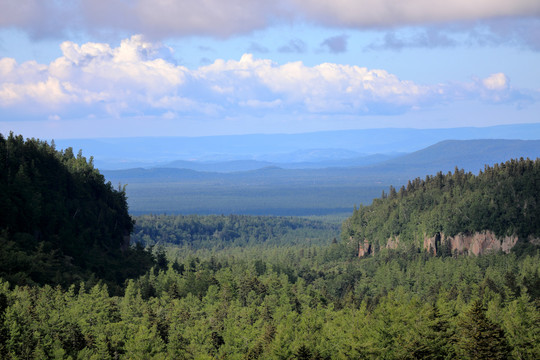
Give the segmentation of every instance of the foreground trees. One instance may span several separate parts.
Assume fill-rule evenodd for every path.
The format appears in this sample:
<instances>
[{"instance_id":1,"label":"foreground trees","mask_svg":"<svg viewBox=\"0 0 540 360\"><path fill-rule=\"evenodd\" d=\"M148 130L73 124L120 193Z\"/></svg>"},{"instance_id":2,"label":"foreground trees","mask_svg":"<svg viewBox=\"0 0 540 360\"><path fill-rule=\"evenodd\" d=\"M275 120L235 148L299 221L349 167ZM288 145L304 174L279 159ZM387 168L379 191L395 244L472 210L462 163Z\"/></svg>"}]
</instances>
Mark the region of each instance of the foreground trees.
<instances>
[{"instance_id":1,"label":"foreground trees","mask_svg":"<svg viewBox=\"0 0 540 360\"><path fill-rule=\"evenodd\" d=\"M416 358L443 359L451 358L482 359L512 358L535 359L540 355L540 326L539 299L532 297L524 279L540 270L540 256L491 255L479 258L444 259L396 252L384 253L370 259L328 260L328 248L315 257L301 256L300 249L282 249L284 257L269 249L259 251L259 257L249 253L242 257L237 251L208 257L178 259L176 267L185 269L179 273L170 262L166 270L153 270L141 277L127 282L122 296L110 296L104 284L73 286L66 290L56 287L11 287L3 282L0 292L0 357L7 359L29 358L140 359L209 359L216 358L239 359L331 359L380 358L393 359ZM516 284L512 285L505 280L506 269L514 269ZM512 289L513 285L521 289L518 295ZM262 260L272 253L276 256Z\"/></svg>"}]
</instances>

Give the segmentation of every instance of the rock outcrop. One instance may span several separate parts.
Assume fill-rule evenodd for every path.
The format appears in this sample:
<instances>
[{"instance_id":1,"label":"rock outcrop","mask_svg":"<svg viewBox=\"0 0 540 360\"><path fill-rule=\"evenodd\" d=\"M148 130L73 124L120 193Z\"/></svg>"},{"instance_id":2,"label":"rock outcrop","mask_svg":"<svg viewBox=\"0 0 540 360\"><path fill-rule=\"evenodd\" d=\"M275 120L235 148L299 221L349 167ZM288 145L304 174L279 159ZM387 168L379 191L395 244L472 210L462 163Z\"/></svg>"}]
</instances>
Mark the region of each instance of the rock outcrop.
<instances>
[{"instance_id":1,"label":"rock outcrop","mask_svg":"<svg viewBox=\"0 0 540 360\"><path fill-rule=\"evenodd\" d=\"M424 238L423 246L425 250L435 255L446 249L452 253L482 255L489 252L493 252L502 251L508 254L518 241L517 235L498 237L491 231L484 231L471 234L461 233L454 236L447 236L443 233L438 233L434 236Z\"/></svg>"},{"instance_id":2,"label":"rock outcrop","mask_svg":"<svg viewBox=\"0 0 540 360\"><path fill-rule=\"evenodd\" d=\"M477 256L492 252L502 251L508 254L518 241L518 235L498 237L491 231L484 231L471 234L467 233L461 233L454 236L447 236L443 233L438 233L432 237L425 236L423 240L423 249L434 255L447 253L447 255L454 254L473 254ZM367 238L358 243L358 257L362 257L374 254L374 248ZM387 241L385 248L390 249L397 249L400 244L400 236L392 236ZM540 239L530 236L529 235L528 242L540 246Z\"/></svg>"},{"instance_id":3,"label":"rock outcrop","mask_svg":"<svg viewBox=\"0 0 540 360\"><path fill-rule=\"evenodd\" d=\"M358 251L358 257L363 257L367 255L369 255L373 253L373 250L371 245L367 239L364 239L364 242L359 242Z\"/></svg>"},{"instance_id":4,"label":"rock outcrop","mask_svg":"<svg viewBox=\"0 0 540 360\"><path fill-rule=\"evenodd\" d=\"M388 249L397 249L399 245L400 241L399 236L392 236L387 240L386 247Z\"/></svg>"},{"instance_id":5,"label":"rock outcrop","mask_svg":"<svg viewBox=\"0 0 540 360\"><path fill-rule=\"evenodd\" d=\"M375 253L375 249L368 239L364 239L364 241L363 242L359 242L358 247L358 257L363 257L368 255L372 255ZM391 236L387 241L385 248L390 249L397 249L400 243L400 241L399 236Z\"/></svg>"}]
</instances>

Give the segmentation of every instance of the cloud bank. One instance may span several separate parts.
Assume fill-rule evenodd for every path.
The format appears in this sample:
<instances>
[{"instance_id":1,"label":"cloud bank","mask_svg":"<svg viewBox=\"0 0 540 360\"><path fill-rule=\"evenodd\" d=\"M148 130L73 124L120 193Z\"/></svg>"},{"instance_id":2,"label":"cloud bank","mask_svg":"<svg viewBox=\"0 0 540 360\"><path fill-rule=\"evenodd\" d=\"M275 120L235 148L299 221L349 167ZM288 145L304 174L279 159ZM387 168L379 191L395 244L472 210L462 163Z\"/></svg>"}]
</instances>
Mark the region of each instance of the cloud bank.
<instances>
[{"instance_id":1,"label":"cloud bank","mask_svg":"<svg viewBox=\"0 0 540 360\"><path fill-rule=\"evenodd\" d=\"M244 34L280 23L302 21L327 26L353 28L381 28L402 26L467 22L488 21L492 19L540 18L540 2L536 0L451 0L412 0L406 1L384 0L232 0L225 1L219 0L192 1L188 0L80 0L76 1L66 0L45 1L39 0L3 0L0 4L0 27L14 27L25 31L36 37L60 35L70 31L82 31L90 33L106 31L118 31L122 33L142 33L153 39L191 35L207 35L217 37L227 37L239 34Z\"/></svg>"},{"instance_id":2,"label":"cloud bank","mask_svg":"<svg viewBox=\"0 0 540 360\"><path fill-rule=\"evenodd\" d=\"M407 112L444 103L460 101L464 99L490 103L536 101L537 94L527 95L511 87L509 78L503 73L494 74L484 79L473 79L467 83L419 84L399 77L384 70L330 63L308 66L300 62L279 64L267 59L258 59L249 53L236 60L217 60L209 65L190 70L171 61L171 49L160 43L146 41L141 35L125 38L117 48L105 43L87 43L80 45L70 42L61 43L62 56L47 65L31 61L19 64L12 58L0 58L0 114L20 114L24 116L49 114L52 119L73 117L76 112L90 116L160 116L172 119L185 116L218 118L241 114L255 116L259 113L290 114L317 114L382 115Z\"/></svg>"},{"instance_id":3,"label":"cloud bank","mask_svg":"<svg viewBox=\"0 0 540 360\"><path fill-rule=\"evenodd\" d=\"M406 1L384 0L295 0L294 2L306 17L327 25L353 27L370 27L403 26L419 24L426 24L483 20L502 17L527 17L540 15L540 3L535 0L516 0L512 1L500 0L453 0L449 1L439 0L412 0Z\"/></svg>"}]
</instances>

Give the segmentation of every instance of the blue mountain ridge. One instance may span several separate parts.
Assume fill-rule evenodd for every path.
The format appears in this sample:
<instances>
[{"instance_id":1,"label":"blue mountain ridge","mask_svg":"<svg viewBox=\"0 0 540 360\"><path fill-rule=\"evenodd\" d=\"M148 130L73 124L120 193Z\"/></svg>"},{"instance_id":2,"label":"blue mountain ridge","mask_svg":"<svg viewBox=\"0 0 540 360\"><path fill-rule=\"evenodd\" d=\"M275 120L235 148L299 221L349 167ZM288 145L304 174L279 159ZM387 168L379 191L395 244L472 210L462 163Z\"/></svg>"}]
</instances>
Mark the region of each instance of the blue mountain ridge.
<instances>
[{"instance_id":1,"label":"blue mountain ridge","mask_svg":"<svg viewBox=\"0 0 540 360\"><path fill-rule=\"evenodd\" d=\"M196 137L148 137L126 138L74 139L54 139L58 149L73 147L75 151L82 149L85 156L93 156L95 164L99 169L124 169L138 167L179 167L175 165L167 165L175 161L185 161L201 163L219 163L242 160L260 161L275 164L282 167L292 167L285 165L293 163L306 165L293 167L319 167L319 165L309 166L309 163L326 163L327 166L338 160L359 159L378 154L390 157L405 153L417 151L444 140L503 139L536 140L540 139L540 123L495 126L480 128L469 127L446 129L415 129L399 128L327 131L299 134L264 134ZM240 167L228 171L235 171L259 168L260 165ZM209 166L196 168L192 163L190 169L213 171ZM355 165L368 165L367 161Z\"/></svg>"}]
</instances>

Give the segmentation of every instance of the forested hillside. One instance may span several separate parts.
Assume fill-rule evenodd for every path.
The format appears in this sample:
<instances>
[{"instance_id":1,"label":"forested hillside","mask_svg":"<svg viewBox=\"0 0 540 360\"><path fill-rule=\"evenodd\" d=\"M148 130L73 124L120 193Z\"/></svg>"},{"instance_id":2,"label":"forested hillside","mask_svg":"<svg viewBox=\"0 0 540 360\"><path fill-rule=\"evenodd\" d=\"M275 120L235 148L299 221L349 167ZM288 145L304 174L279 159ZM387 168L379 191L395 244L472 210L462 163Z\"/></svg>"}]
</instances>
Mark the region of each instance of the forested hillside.
<instances>
[{"instance_id":1,"label":"forested hillside","mask_svg":"<svg viewBox=\"0 0 540 360\"><path fill-rule=\"evenodd\" d=\"M11 135L6 139L0 136L0 183L0 359L422 359L540 359L540 251L525 240L538 235L538 161L519 160L487 168L478 177L461 171L415 180L399 191L393 189L368 207L361 207L344 223L343 241L335 241L336 226L317 220L285 217L144 215L136 218L135 236L138 247L129 247L127 236L133 227L123 189L115 190L80 152L76 157L70 148L59 152L52 145ZM445 232L451 235L485 229L499 236L517 235L524 246L482 256L434 256L419 250L422 242L415 237ZM374 256L359 259L353 243L371 236L380 243ZM385 249L389 237L397 246Z\"/></svg>"},{"instance_id":2,"label":"forested hillside","mask_svg":"<svg viewBox=\"0 0 540 360\"><path fill-rule=\"evenodd\" d=\"M24 140L22 136L9 135L6 139L0 133L0 276L15 284L56 284L67 285L92 278L106 280L117 285L128 277L144 273L152 264L152 257L146 252L129 248L129 237L134 225L128 211L124 189L115 190L93 166L92 159L88 160L79 152L76 156L70 148L58 152L54 146L35 139Z\"/></svg>"},{"instance_id":3,"label":"forested hillside","mask_svg":"<svg viewBox=\"0 0 540 360\"><path fill-rule=\"evenodd\" d=\"M377 251L381 248L398 246L430 249L435 252L472 251L476 241L481 242L475 250L481 252L485 248L497 248L494 238L502 244L500 249L507 251L518 242L522 246L536 242L540 235L540 160L519 159L497 164L492 167L487 166L477 176L457 169L452 173L444 174L440 172L433 176L428 176L424 179L416 178L398 190L391 187L388 194L384 193L369 206L360 206L343 225L342 238L354 245L359 244L361 253ZM478 233L480 237L476 240L470 237ZM461 247L455 245L461 241Z\"/></svg>"}]
</instances>

